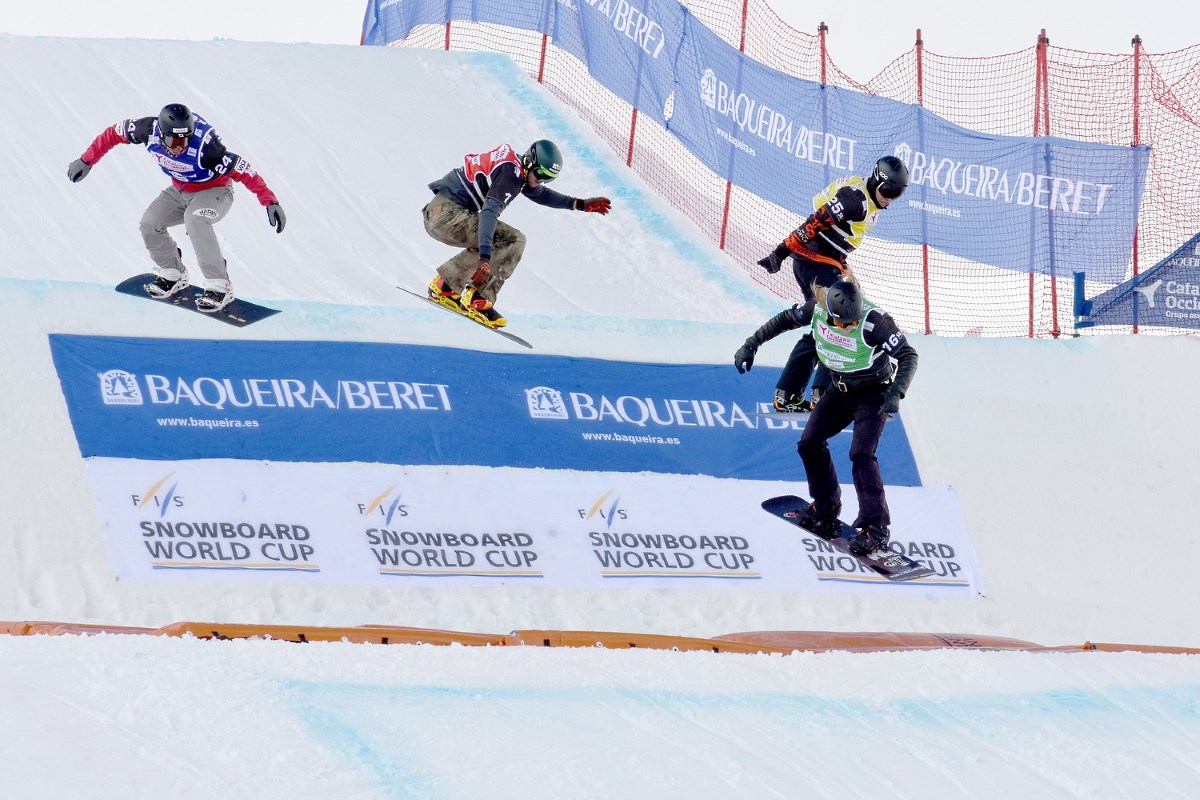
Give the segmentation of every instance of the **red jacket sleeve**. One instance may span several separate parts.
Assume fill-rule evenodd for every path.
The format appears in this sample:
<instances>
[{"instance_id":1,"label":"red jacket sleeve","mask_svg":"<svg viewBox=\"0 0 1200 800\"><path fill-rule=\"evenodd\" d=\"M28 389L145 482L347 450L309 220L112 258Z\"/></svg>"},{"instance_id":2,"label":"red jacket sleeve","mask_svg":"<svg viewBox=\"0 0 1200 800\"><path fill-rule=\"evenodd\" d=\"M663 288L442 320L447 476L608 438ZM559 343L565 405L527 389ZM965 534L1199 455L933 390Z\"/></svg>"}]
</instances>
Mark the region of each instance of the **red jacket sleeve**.
<instances>
[{"instance_id":1,"label":"red jacket sleeve","mask_svg":"<svg viewBox=\"0 0 1200 800\"><path fill-rule=\"evenodd\" d=\"M212 168L219 174L227 175L235 181L240 183L253 193L264 207L278 203L277 199L264 180L251 166L248 161L235 153L225 151L221 156L220 161Z\"/></svg>"},{"instance_id":2,"label":"red jacket sleeve","mask_svg":"<svg viewBox=\"0 0 1200 800\"><path fill-rule=\"evenodd\" d=\"M278 203L277 198L269 188L262 176L249 167L247 162L245 171L235 170L231 173L231 177L255 194L259 201L264 207Z\"/></svg>"},{"instance_id":3,"label":"red jacket sleeve","mask_svg":"<svg viewBox=\"0 0 1200 800\"><path fill-rule=\"evenodd\" d=\"M128 119L117 123L107 128L98 136L94 140L81 156L82 160L88 164L93 165L116 145L129 143L124 132L128 124Z\"/></svg>"}]
</instances>

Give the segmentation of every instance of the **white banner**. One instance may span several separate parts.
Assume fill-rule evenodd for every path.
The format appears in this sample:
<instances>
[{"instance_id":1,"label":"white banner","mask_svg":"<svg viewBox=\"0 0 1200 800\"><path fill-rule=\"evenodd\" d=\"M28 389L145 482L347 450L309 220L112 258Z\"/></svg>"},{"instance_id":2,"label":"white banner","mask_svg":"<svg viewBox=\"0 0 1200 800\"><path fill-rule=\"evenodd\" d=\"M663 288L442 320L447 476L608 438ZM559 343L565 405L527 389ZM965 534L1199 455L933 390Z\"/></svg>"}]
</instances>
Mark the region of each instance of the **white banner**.
<instances>
[{"instance_id":1,"label":"white banner","mask_svg":"<svg viewBox=\"0 0 1200 800\"><path fill-rule=\"evenodd\" d=\"M761 510L760 501L773 495L805 493L805 484L689 476L460 467L453 468L219 460L151 461L96 457L86 462L114 573L118 579L332 584L363 586L422 585L491 586L524 583L547 586L729 587L813 591L880 591L983 595L980 572L952 489L933 487L888 487L892 516L892 547L930 564L936 575L904 584L889 583L819 540ZM855 515L853 486L843 486L844 520Z\"/></svg>"}]
</instances>

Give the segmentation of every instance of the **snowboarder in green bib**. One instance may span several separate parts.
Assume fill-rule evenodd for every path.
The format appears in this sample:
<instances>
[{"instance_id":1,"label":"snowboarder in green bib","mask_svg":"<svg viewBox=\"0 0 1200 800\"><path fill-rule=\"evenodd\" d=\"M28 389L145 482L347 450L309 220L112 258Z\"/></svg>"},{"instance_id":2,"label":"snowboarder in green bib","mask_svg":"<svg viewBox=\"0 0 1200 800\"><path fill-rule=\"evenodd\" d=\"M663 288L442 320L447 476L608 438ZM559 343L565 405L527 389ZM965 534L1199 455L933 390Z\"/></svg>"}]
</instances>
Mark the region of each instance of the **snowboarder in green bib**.
<instances>
[{"instance_id":1,"label":"snowboarder in green bib","mask_svg":"<svg viewBox=\"0 0 1200 800\"><path fill-rule=\"evenodd\" d=\"M851 525L859 531L850 541L851 552L861 556L888 545L890 517L876 451L886 422L898 409L916 372L918 355L890 315L864 298L858 284L845 280L836 282L814 298L782 312L764 323L737 351L734 362L740 374L750 370L759 346L785 332L811 325L819 362L832 373L831 389L820 396L797 445L806 471L812 504L799 512L808 517L800 523L819 535L836 536L841 505L840 487L827 442L854 422L849 454L860 513Z\"/></svg>"}]
</instances>

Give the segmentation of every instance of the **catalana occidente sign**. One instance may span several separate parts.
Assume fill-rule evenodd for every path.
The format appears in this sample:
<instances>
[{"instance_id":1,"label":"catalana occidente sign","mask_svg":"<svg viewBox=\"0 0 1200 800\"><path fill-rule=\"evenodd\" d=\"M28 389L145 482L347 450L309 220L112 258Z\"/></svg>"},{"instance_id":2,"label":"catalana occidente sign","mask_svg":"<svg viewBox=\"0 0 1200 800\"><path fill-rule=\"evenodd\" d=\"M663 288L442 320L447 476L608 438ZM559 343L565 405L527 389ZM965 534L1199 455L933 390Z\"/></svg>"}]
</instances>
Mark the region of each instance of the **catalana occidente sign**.
<instances>
[{"instance_id":1,"label":"catalana occidente sign","mask_svg":"<svg viewBox=\"0 0 1200 800\"><path fill-rule=\"evenodd\" d=\"M1200 329L1200 234L1197 234L1152 268L1090 299L1083 298L1083 289L1088 273L1078 273L1076 283L1076 327L1088 327L1096 325L1137 325Z\"/></svg>"}]
</instances>

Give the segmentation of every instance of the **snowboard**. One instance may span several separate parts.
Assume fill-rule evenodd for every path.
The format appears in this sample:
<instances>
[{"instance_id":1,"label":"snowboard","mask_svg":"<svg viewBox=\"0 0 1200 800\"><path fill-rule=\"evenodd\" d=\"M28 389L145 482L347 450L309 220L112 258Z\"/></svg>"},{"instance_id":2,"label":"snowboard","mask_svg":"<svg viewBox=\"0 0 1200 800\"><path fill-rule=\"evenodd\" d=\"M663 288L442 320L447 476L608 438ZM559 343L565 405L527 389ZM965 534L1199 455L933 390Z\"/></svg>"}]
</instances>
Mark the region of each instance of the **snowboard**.
<instances>
[{"instance_id":1,"label":"snowboard","mask_svg":"<svg viewBox=\"0 0 1200 800\"><path fill-rule=\"evenodd\" d=\"M202 312L196 305L196 300L204 293L202 287L192 285L172 296L162 299L152 297L144 289L145 284L153 282L157 276L151 273L145 273L128 278L116 286L115 290L120 293L192 311L237 327L244 327L281 312L236 297L223 308L215 312Z\"/></svg>"},{"instance_id":2,"label":"snowboard","mask_svg":"<svg viewBox=\"0 0 1200 800\"><path fill-rule=\"evenodd\" d=\"M904 555L885 548L860 557L850 552L848 539L856 533L855 529L839 519L840 532L837 537L830 539L818 536L839 551L852 557L868 568L890 581L900 582L913 580L935 574L932 569ZM762 508L769 513L810 533L813 533L799 523L796 513L797 509L806 508L810 502L795 495L785 495L771 498L762 502Z\"/></svg>"},{"instance_id":3,"label":"snowboard","mask_svg":"<svg viewBox=\"0 0 1200 800\"><path fill-rule=\"evenodd\" d=\"M398 285L397 288L406 293L419 298L445 311L504 337L525 347L532 349L532 344L518 336L500 328L493 328L469 316L463 312L455 310L436 301L429 297L427 292L417 292Z\"/></svg>"}]
</instances>

